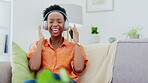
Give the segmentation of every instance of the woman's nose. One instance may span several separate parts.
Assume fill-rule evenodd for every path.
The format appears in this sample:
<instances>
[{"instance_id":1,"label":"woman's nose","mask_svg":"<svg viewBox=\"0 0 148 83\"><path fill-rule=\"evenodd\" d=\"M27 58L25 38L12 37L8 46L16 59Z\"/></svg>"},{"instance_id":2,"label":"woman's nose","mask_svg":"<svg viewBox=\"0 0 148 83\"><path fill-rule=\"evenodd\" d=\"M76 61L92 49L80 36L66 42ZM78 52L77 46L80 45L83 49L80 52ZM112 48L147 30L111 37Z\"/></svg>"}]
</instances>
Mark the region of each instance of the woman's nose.
<instances>
[{"instance_id":1,"label":"woman's nose","mask_svg":"<svg viewBox=\"0 0 148 83\"><path fill-rule=\"evenodd\" d=\"M53 26L58 26L58 24L57 23L53 23Z\"/></svg>"}]
</instances>

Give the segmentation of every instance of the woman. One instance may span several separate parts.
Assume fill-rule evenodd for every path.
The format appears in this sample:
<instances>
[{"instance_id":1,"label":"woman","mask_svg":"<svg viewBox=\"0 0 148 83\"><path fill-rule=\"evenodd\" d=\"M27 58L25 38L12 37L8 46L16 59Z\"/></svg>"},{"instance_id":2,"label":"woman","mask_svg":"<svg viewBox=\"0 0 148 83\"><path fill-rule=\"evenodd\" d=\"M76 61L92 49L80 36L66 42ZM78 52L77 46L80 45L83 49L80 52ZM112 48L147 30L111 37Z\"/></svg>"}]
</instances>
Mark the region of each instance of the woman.
<instances>
[{"instance_id":1,"label":"woman","mask_svg":"<svg viewBox=\"0 0 148 83\"><path fill-rule=\"evenodd\" d=\"M38 27L38 34L39 40L36 42L34 44L29 52L27 57L29 61L29 66L32 71L37 71L41 69L47 69L49 70L58 76L60 67L61 68L65 68L67 70L69 78L73 79L75 81L72 83L76 83L79 82L78 79L79 74L85 69L87 61L88 61L85 56L84 52L83 47L78 44L79 42L79 34L77 30L75 24L74 27L72 29L73 33L73 37L74 43L69 42L63 37L62 36L63 31L67 29L65 25L66 25L66 20L68 20L65 9L61 7L58 5L53 5L45 9L43 14L44 20L45 21L47 22L47 26L46 28L46 23L44 27L50 33L51 37L47 39L45 39L43 35L41 30L41 26ZM27 80L23 83L29 83L29 80ZM33 79L31 83L35 83L35 79L34 81Z\"/></svg>"}]
</instances>

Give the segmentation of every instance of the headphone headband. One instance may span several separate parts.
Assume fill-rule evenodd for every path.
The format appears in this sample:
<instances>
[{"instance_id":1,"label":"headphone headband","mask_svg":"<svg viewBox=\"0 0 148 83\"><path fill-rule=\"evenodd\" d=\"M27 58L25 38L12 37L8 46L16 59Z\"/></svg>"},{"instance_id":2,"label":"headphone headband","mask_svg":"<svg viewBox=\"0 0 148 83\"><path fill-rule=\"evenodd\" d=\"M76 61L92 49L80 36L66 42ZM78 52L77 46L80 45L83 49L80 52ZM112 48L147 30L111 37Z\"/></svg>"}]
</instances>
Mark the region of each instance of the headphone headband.
<instances>
[{"instance_id":1,"label":"headphone headband","mask_svg":"<svg viewBox=\"0 0 148 83\"><path fill-rule=\"evenodd\" d=\"M66 18L67 21L68 19L67 14L62 11L58 10L53 10L51 11L50 11L44 16L43 21L45 21L45 19L50 13L57 12L62 13Z\"/></svg>"}]
</instances>

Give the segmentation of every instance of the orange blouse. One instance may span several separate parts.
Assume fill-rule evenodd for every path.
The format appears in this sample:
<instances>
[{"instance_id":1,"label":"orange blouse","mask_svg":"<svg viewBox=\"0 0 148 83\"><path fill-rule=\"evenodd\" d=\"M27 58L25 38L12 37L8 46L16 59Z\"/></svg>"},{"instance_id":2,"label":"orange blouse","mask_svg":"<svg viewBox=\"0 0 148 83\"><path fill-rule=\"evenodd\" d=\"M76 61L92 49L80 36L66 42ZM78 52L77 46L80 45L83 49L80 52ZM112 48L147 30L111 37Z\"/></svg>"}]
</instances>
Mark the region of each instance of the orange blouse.
<instances>
[{"instance_id":1,"label":"orange blouse","mask_svg":"<svg viewBox=\"0 0 148 83\"><path fill-rule=\"evenodd\" d=\"M80 73L76 73L74 70L74 55L75 47L74 49L75 44L70 42L68 42L68 40L64 38L64 41L62 45L56 49L54 49L50 43L50 41L49 41L50 39L45 39L42 45L42 51L41 58L42 56L41 63L41 68L48 69L52 72L59 74L59 69L61 68L65 68L67 70L68 74L68 76L77 82L79 82L78 79L78 77ZM27 57L28 59L29 60L34 53L38 43L38 42L37 40L31 48L29 52ZM82 53L83 56L85 61L85 66L84 70L86 68L86 64L88 60L87 59L85 55L84 50L82 46L80 46Z\"/></svg>"}]
</instances>

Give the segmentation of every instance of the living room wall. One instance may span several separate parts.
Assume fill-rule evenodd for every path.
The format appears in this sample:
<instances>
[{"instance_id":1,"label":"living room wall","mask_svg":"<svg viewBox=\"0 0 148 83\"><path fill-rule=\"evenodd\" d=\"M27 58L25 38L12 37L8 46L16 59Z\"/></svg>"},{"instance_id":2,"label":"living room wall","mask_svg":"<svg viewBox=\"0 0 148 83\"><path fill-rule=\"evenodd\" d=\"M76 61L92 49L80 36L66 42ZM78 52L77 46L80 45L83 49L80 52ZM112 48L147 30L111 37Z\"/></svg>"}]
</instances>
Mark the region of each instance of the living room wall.
<instances>
[{"instance_id":1,"label":"living room wall","mask_svg":"<svg viewBox=\"0 0 148 83\"><path fill-rule=\"evenodd\" d=\"M114 0L114 10L112 11L97 12L91 13L87 13L86 10L86 0L14 0L13 3L14 7L13 8L13 41L14 41L18 44L28 53L29 47L34 41L38 40L37 30L37 26L42 23L42 11L51 4L57 3L55 4L65 3L69 3L74 4L81 5L83 9L83 28L80 28L78 29L80 33L80 43L84 44L84 45L89 43L88 39L89 37L91 26L91 24L100 28L100 43L107 43L109 37L115 37L118 39L125 39L125 36L124 38L123 33L127 32L131 26L135 26L139 24L144 28L141 32L144 38L148 37L147 30L148 32L148 27L147 23L148 21L147 17L148 13L147 5L148 1L146 0ZM48 37L48 33L47 32L43 30L46 37Z\"/></svg>"},{"instance_id":2,"label":"living room wall","mask_svg":"<svg viewBox=\"0 0 148 83\"><path fill-rule=\"evenodd\" d=\"M148 33L147 35L148 27L147 29L148 25L147 23L148 19L147 20L148 8L147 10L148 5L145 3L148 3L148 1L146 0L114 0L114 10L112 11L104 12L90 13L86 13L85 17L87 17L85 21L86 21L87 26L89 26L89 23L92 22L94 23L92 24L99 26L101 31L100 32L100 42L108 42L108 38L114 36L112 37L116 37L118 39L125 39L125 36L122 35L129 30L129 27L135 26L139 24L139 25L143 27L143 30L141 30L142 38L148 38Z\"/></svg>"}]
</instances>

